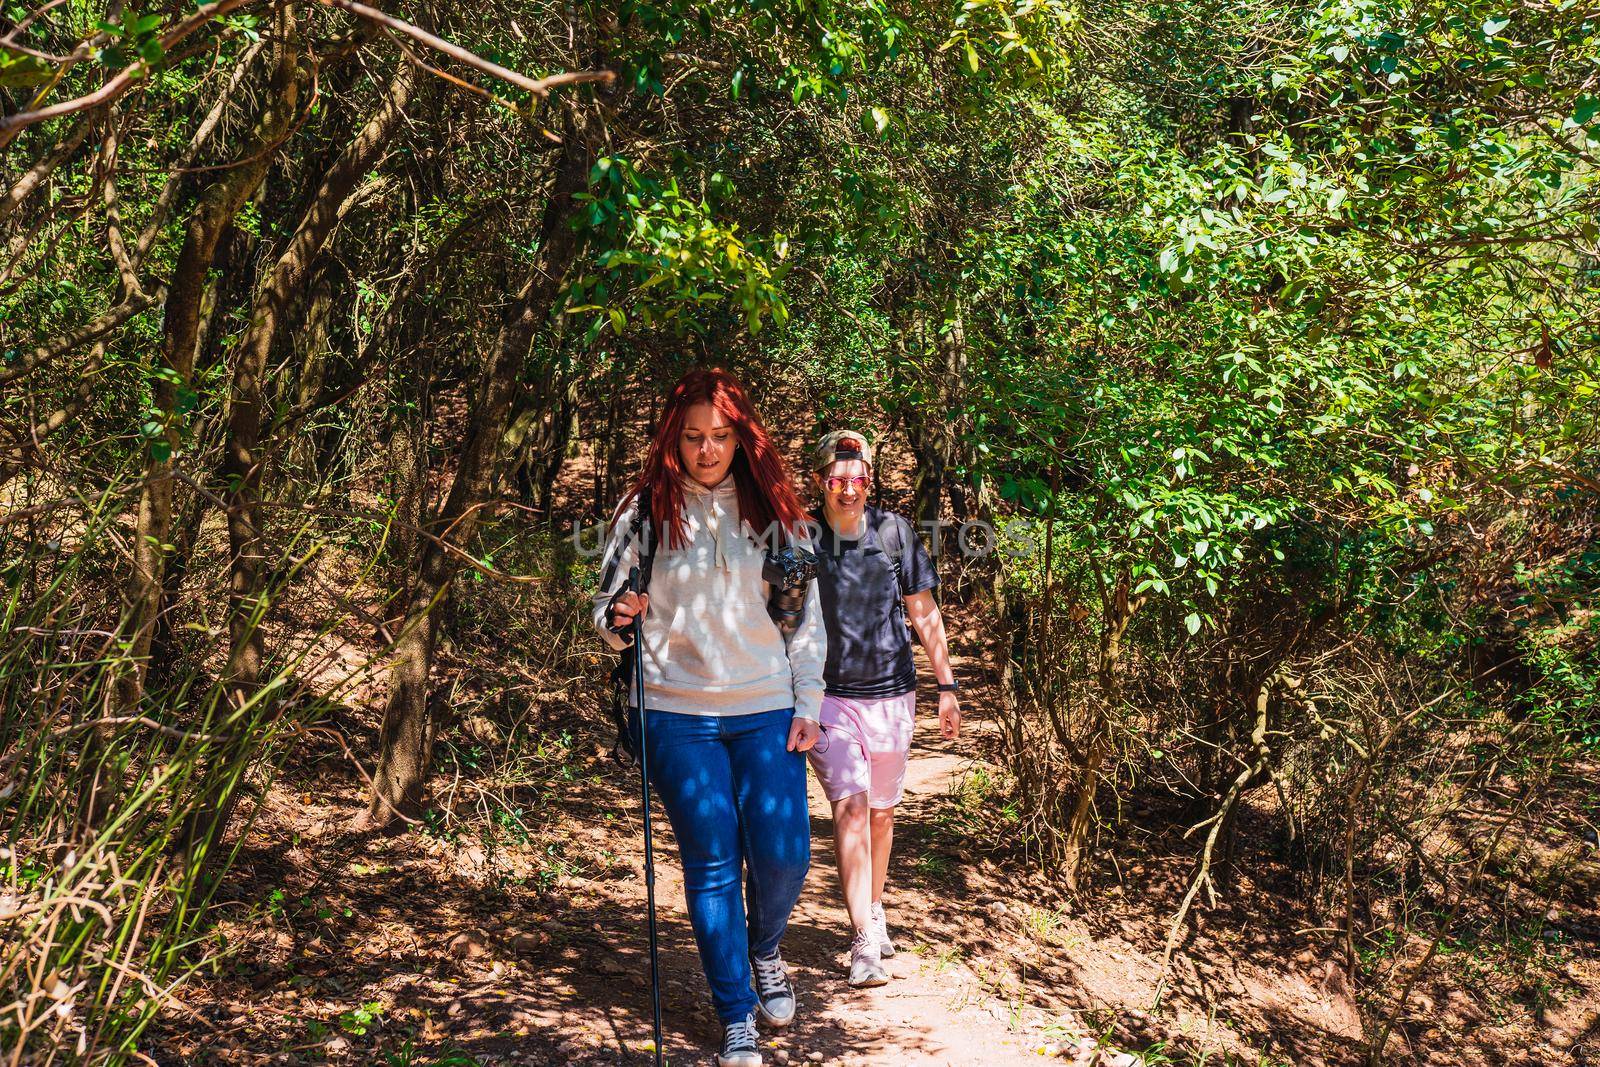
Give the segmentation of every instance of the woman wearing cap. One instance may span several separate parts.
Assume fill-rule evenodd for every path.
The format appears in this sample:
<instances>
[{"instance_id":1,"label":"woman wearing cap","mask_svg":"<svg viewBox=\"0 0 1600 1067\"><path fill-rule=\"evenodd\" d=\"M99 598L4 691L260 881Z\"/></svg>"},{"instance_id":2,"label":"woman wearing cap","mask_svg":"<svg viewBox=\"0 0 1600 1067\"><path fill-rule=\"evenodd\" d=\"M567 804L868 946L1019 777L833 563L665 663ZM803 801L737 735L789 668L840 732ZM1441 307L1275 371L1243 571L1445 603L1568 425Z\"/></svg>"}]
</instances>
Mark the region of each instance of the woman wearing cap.
<instances>
[{"instance_id":1,"label":"woman wearing cap","mask_svg":"<svg viewBox=\"0 0 1600 1067\"><path fill-rule=\"evenodd\" d=\"M895 955L882 902L892 845L894 810L900 799L914 725L916 690L915 662L905 622L908 617L927 653L938 684L940 732L948 740L958 736L961 718L942 617L931 593L938 580L932 561L905 517L867 505L874 455L864 434L838 430L823 437L813 451L812 468L824 505L811 515L817 524L818 586L827 633L826 688L821 703L822 739L809 751L812 766L833 809L837 862L847 910L854 929L849 975L852 987L878 986L889 980L880 960Z\"/></svg>"},{"instance_id":2,"label":"woman wearing cap","mask_svg":"<svg viewBox=\"0 0 1600 1067\"><path fill-rule=\"evenodd\" d=\"M642 653L651 779L674 831L681 858L689 916L714 1005L725 1030L718 1067L755 1067L762 1063L756 1032L757 1015L771 1028L791 1023L796 1000L778 947L809 868L810 844L804 752L817 740L825 640L815 588L808 591L803 620L786 637L766 610L771 590L762 576L766 545L774 537L804 544L805 513L780 456L736 378L719 369L686 374L671 393L640 477L618 507L606 556L608 565L594 603L594 624L612 649L622 650L633 618L642 617ZM651 576L644 594L626 590L626 575L641 560L640 543L656 546L639 569ZM632 525L641 500L648 502L648 526ZM637 743L639 708L631 709L629 726Z\"/></svg>"}]
</instances>

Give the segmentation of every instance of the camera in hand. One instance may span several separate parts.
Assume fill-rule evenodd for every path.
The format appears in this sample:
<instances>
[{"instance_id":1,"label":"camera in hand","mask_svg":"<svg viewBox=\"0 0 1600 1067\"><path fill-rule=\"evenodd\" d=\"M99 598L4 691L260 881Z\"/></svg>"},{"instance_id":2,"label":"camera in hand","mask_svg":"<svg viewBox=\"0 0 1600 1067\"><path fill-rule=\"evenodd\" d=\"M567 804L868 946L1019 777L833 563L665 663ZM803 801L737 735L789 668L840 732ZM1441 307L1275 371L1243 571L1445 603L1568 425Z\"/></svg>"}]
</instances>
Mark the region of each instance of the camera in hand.
<instances>
[{"instance_id":1,"label":"camera in hand","mask_svg":"<svg viewBox=\"0 0 1600 1067\"><path fill-rule=\"evenodd\" d=\"M776 552L769 552L763 564L762 578L773 587L767 606L768 613L785 637L792 635L803 621L805 602L809 586L817 571L817 557L804 547L786 546Z\"/></svg>"}]
</instances>

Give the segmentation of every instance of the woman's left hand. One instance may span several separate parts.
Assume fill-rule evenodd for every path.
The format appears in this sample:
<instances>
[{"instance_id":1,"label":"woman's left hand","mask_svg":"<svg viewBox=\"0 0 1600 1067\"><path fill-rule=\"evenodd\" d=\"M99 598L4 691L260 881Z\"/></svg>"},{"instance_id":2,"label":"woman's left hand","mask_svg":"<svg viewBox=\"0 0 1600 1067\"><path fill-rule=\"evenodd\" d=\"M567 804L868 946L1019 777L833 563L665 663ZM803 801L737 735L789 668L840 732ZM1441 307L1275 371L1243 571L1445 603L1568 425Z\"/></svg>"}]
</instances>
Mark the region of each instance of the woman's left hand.
<instances>
[{"instance_id":1,"label":"woman's left hand","mask_svg":"<svg viewBox=\"0 0 1600 1067\"><path fill-rule=\"evenodd\" d=\"M814 720L796 717L792 721L787 744L787 750L793 752L805 752L812 748L819 740L821 732L819 723Z\"/></svg>"}]
</instances>

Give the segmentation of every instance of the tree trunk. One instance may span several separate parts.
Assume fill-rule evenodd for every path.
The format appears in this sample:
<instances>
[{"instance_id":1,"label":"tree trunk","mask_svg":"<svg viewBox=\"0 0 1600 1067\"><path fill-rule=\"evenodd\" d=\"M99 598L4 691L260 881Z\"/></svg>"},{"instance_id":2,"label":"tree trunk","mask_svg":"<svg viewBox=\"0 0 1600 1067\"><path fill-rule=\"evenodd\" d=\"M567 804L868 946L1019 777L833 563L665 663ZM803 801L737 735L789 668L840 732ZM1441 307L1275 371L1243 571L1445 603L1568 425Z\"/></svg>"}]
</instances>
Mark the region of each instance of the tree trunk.
<instances>
[{"instance_id":1,"label":"tree trunk","mask_svg":"<svg viewBox=\"0 0 1600 1067\"><path fill-rule=\"evenodd\" d=\"M1122 641L1131 619L1143 602L1144 597L1129 597L1130 579L1124 574L1107 596L1103 594L1104 627L1101 634L1097 671L1099 701L1090 703L1092 717L1089 740L1081 765L1076 794L1063 832L1061 858L1064 881L1069 891L1076 891L1088 851L1088 841L1101 769L1110 754L1112 745L1112 718L1120 703L1120 682L1122 667Z\"/></svg>"},{"instance_id":2,"label":"tree trunk","mask_svg":"<svg viewBox=\"0 0 1600 1067\"><path fill-rule=\"evenodd\" d=\"M624 395L627 385L627 374L619 368L614 377L615 384L608 402L604 423L598 427L603 445L603 463L601 449L597 449L596 458L594 494L594 515L609 519L609 510L619 498L623 474L622 455L624 440L619 428Z\"/></svg>"},{"instance_id":3,"label":"tree trunk","mask_svg":"<svg viewBox=\"0 0 1600 1067\"><path fill-rule=\"evenodd\" d=\"M579 396L579 380L577 375L571 375L567 381L542 454L536 458L536 465L532 473L535 505L542 513L546 523L553 523L554 488L560 472L565 463L575 435L576 418Z\"/></svg>"},{"instance_id":4,"label":"tree trunk","mask_svg":"<svg viewBox=\"0 0 1600 1067\"><path fill-rule=\"evenodd\" d=\"M163 426L148 450L132 548L133 566L124 595L122 631L130 641L129 664L119 675L115 692L121 716L139 713L155 622L161 610L166 547L171 530L174 465L181 444L179 396L191 388L207 274L222 234L262 179L291 120L310 71L296 48L292 25L284 14L279 52L266 102L237 164L225 170L202 195L189 222L166 299L160 359L162 372L154 386L154 406L163 413ZM87 826L97 825L109 800L110 782L97 773L86 777L91 786L81 812ZM89 738L83 761L91 767L102 761L111 737L97 734Z\"/></svg>"},{"instance_id":5,"label":"tree trunk","mask_svg":"<svg viewBox=\"0 0 1600 1067\"><path fill-rule=\"evenodd\" d=\"M194 548L198 542L201 528L212 503L209 495L191 490L180 506L175 506L175 520L172 527L172 552L163 578L162 603L170 608L157 616L151 643L147 679L158 686L165 681L179 651L177 637L173 627L170 606L176 604L181 594Z\"/></svg>"},{"instance_id":6,"label":"tree trunk","mask_svg":"<svg viewBox=\"0 0 1600 1067\"><path fill-rule=\"evenodd\" d=\"M332 276L325 263L309 286L309 294L305 299L304 326L295 339L300 355L300 368L295 380L295 410L310 410L322 392L326 378L335 292ZM326 433L309 433L302 430L295 433L288 448L287 461L291 470L311 472L319 493L327 473L326 454L322 446Z\"/></svg>"},{"instance_id":7,"label":"tree trunk","mask_svg":"<svg viewBox=\"0 0 1600 1067\"><path fill-rule=\"evenodd\" d=\"M548 518L554 481L559 473L569 443L573 410L577 400L578 376L570 366L559 372L540 377L534 393L527 405L512 418L507 434L506 452L514 456L510 471L522 500Z\"/></svg>"},{"instance_id":8,"label":"tree trunk","mask_svg":"<svg viewBox=\"0 0 1600 1067\"><path fill-rule=\"evenodd\" d=\"M412 65L403 60L382 104L323 178L287 247L264 278L254 301L250 324L237 347L231 380L228 433L222 468L229 490L226 498L230 549L229 620L230 651L224 674L228 716L240 712L258 691L264 652L260 626L267 601L267 571L260 516L266 375L272 347L281 330L289 328L293 303L362 177L375 165L403 117L414 78ZM210 783L184 830L184 846L190 853L220 840L230 819L237 793L220 780ZM222 752L214 763L224 767L236 753Z\"/></svg>"},{"instance_id":9,"label":"tree trunk","mask_svg":"<svg viewBox=\"0 0 1600 1067\"><path fill-rule=\"evenodd\" d=\"M395 556L408 563L419 558L422 543L420 533L425 513L425 494L428 470L426 421L421 414L408 412L400 417L393 425L388 441L389 493L395 509L393 541L396 547Z\"/></svg>"},{"instance_id":10,"label":"tree trunk","mask_svg":"<svg viewBox=\"0 0 1600 1067\"><path fill-rule=\"evenodd\" d=\"M583 130L570 127L565 133L551 193L542 220L538 253L528 279L507 311L480 389L449 495L434 521L422 552L401 635L395 649L392 687L380 735L380 748L368 808L357 824L369 828L386 828L398 818L414 818L419 811L430 758L427 697L431 665L438 634L435 606L443 601L458 567L457 557L471 542L484 500L493 483L497 456L506 428L519 375L538 327L550 318L567 271L577 254L579 237L569 223L579 206L573 197L584 190L590 159Z\"/></svg>"},{"instance_id":11,"label":"tree trunk","mask_svg":"<svg viewBox=\"0 0 1600 1067\"><path fill-rule=\"evenodd\" d=\"M929 373L931 343L926 309L921 304L924 294L919 283L908 334L918 348L917 359L907 359L902 345L900 362L914 374L922 376L921 389L912 391L917 400L904 406L899 414L915 463L912 479L912 518L921 528L936 531L941 512L941 497L945 476L946 457L939 440L944 419L939 407L943 391L939 377ZM942 545L934 544L935 555L942 554Z\"/></svg>"},{"instance_id":12,"label":"tree trunk","mask_svg":"<svg viewBox=\"0 0 1600 1067\"><path fill-rule=\"evenodd\" d=\"M413 65L404 60L384 93L385 100L324 177L286 248L262 283L255 300L250 323L236 353L230 395L229 437L222 470L230 487L228 517L230 548L230 654L225 673L237 708L259 682L263 651L259 622L264 608L266 573L259 508L262 478L261 461L265 403L265 379L271 349L281 329L288 328L292 303L337 224L342 209L362 178L377 162L403 118L414 81Z\"/></svg>"}]
</instances>

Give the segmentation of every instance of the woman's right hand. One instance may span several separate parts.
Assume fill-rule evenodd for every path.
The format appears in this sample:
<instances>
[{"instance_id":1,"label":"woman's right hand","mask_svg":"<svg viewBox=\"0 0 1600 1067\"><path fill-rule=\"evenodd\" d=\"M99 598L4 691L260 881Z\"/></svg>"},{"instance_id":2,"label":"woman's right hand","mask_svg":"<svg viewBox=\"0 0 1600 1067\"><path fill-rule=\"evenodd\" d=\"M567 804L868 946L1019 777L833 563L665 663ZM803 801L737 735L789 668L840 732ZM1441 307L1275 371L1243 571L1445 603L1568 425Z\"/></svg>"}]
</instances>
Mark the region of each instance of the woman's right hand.
<instances>
[{"instance_id":1,"label":"woman's right hand","mask_svg":"<svg viewBox=\"0 0 1600 1067\"><path fill-rule=\"evenodd\" d=\"M631 627L635 617L643 617L647 611L649 601L648 594L641 594L630 590L620 593L612 602L610 608L611 617L610 628L614 631L621 632Z\"/></svg>"}]
</instances>

